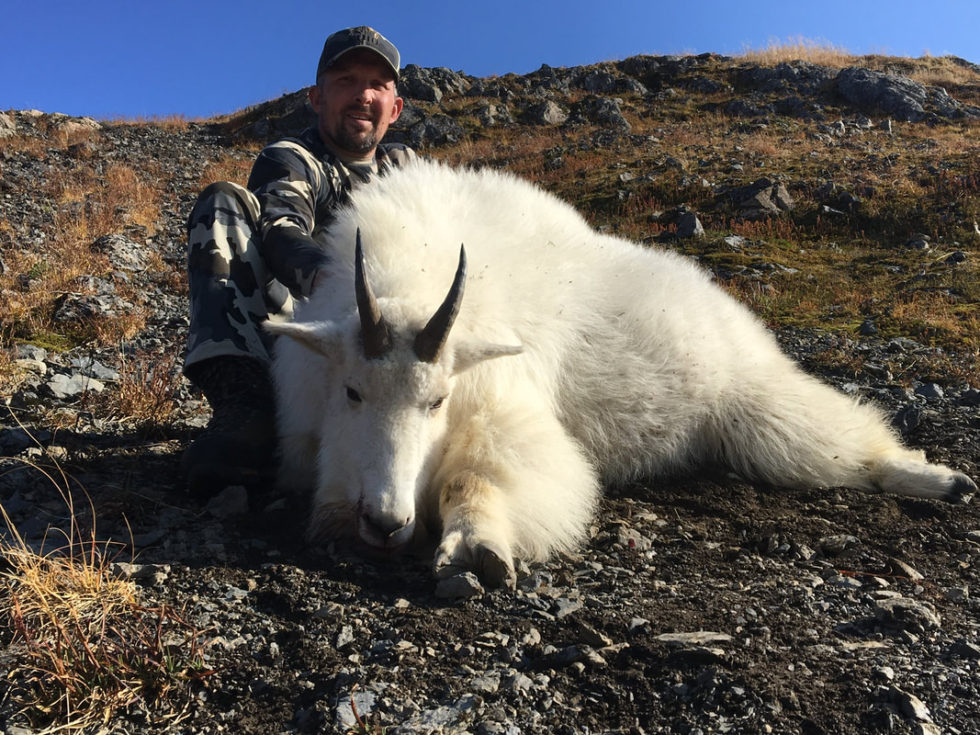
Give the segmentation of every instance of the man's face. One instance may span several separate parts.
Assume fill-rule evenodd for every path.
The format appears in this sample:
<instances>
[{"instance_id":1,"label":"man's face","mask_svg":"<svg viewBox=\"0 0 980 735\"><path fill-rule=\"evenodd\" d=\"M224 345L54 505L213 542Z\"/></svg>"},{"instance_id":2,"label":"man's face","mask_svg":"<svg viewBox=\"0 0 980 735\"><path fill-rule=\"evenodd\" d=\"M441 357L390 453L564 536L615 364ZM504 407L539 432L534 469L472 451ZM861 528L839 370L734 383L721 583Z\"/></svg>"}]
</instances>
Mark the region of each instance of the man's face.
<instances>
[{"instance_id":1,"label":"man's face","mask_svg":"<svg viewBox=\"0 0 980 735\"><path fill-rule=\"evenodd\" d=\"M399 117L404 101L396 95L394 77L391 70L374 52L364 49L356 49L345 54L322 75L317 85L310 90L309 99L318 116L320 134L326 144L341 156L363 158L372 155L389 127Z\"/></svg>"}]
</instances>

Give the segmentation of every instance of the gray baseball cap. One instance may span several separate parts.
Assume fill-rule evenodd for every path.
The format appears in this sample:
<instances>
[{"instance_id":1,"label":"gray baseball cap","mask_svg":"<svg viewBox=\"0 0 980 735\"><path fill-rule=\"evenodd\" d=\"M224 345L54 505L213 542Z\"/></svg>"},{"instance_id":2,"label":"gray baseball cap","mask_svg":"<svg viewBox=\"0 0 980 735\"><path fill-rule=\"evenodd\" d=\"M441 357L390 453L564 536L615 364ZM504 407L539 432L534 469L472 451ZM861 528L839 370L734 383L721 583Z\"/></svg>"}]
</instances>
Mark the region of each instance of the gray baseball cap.
<instances>
[{"instance_id":1,"label":"gray baseball cap","mask_svg":"<svg viewBox=\"0 0 980 735\"><path fill-rule=\"evenodd\" d=\"M331 35L326 39L317 68L317 79L344 54L355 49L364 48L375 52L384 60L391 69L397 82L399 77L400 57L398 50L391 42L375 30L366 26L358 26L339 31Z\"/></svg>"}]
</instances>

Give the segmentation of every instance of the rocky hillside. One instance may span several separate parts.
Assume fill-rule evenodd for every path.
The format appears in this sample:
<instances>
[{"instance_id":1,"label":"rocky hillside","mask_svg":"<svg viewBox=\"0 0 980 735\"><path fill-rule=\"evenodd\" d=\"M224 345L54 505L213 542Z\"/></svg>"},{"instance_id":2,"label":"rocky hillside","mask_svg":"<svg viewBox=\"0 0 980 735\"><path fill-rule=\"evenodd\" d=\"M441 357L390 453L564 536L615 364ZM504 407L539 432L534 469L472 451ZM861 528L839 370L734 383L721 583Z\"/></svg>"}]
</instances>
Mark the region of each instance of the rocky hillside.
<instances>
[{"instance_id":1,"label":"rocky hillside","mask_svg":"<svg viewBox=\"0 0 980 735\"><path fill-rule=\"evenodd\" d=\"M467 578L437 588L423 558L380 565L297 542L303 509L295 500L230 488L206 501L186 496L177 472L181 450L207 419L207 409L178 374L187 320L182 227L197 191L214 179L244 180L260 145L310 124L302 91L219 120L108 123L36 111L0 112L0 393L8 407L0 419L0 502L28 550L40 550L51 525L122 543L109 574L124 577L145 610L171 605L159 647L130 645L146 661L160 660L151 687L108 708L107 728L118 732L595 733L795 732L970 733L980 719L980 604L980 516L976 508L839 491L786 492L723 476L662 479L610 491L581 554L524 571L516 591L487 592ZM483 79L444 69L406 67L400 89L408 104L391 136L450 163L508 168L567 198L598 228L694 257L759 314L808 370L887 411L910 445L980 478L980 67L958 59L843 58L831 65L792 59L772 64L705 55L653 57ZM66 716L65 686L38 672L15 579L2 598L2 716L8 732L29 733ZM76 701L102 673L70 689Z\"/></svg>"}]
</instances>

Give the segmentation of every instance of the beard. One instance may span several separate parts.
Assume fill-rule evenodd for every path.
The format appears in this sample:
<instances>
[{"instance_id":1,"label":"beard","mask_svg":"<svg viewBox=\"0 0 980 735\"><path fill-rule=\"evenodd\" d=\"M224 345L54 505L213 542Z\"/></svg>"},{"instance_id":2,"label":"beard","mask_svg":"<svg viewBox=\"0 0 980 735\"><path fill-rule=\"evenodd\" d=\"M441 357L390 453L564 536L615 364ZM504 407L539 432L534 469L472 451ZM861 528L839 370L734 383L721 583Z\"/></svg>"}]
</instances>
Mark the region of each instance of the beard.
<instances>
[{"instance_id":1,"label":"beard","mask_svg":"<svg viewBox=\"0 0 980 735\"><path fill-rule=\"evenodd\" d=\"M363 131L352 131L346 126L347 114L346 110L338 124L334 126L331 137L335 145L342 150L358 154L368 154L379 144L378 125L372 121L370 129Z\"/></svg>"}]
</instances>

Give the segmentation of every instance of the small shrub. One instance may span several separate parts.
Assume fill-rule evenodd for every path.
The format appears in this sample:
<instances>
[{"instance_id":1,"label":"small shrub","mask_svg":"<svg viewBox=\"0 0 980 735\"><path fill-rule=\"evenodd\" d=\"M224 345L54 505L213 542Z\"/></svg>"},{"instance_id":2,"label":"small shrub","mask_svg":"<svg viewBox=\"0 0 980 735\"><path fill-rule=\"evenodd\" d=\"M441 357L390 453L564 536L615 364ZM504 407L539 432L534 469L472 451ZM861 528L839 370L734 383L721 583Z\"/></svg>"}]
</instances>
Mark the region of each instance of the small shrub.
<instances>
[{"instance_id":1,"label":"small shrub","mask_svg":"<svg viewBox=\"0 0 980 735\"><path fill-rule=\"evenodd\" d=\"M142 432L147 433L167 424L177 405L177 393L179 388L180 374L176 356L161 357L157 355L144 353L131 356L122 355L120 362L120 375L117 388L94 397L100 412L118 421L134 424Z\"/></svg>"}]
</instances>

